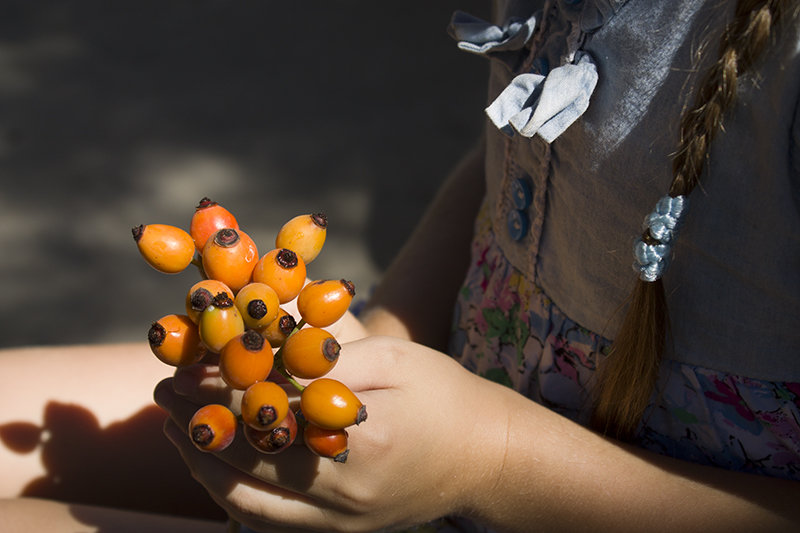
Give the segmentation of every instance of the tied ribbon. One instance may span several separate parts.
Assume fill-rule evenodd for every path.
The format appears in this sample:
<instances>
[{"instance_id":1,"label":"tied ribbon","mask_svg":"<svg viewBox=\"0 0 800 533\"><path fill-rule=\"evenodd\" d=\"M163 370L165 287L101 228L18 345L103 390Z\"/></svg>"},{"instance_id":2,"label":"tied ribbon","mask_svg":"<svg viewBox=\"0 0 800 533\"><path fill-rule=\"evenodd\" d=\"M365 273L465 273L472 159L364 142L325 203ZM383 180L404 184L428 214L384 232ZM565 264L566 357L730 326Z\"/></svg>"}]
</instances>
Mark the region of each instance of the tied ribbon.
<instances>
[{"instance_id":1,"label":"tied ribbon","mask_svg":"<svg viewBox=\"0 0 800 533\"><path fill-rule=\"evenodd\" d=\"M588 53L580 52L575 55L575 62L566 64L553 69L546 75L531 73L521 74L515 77L485 111L497 128L511 135L515 131L527 138L537 134L550 144L584 113L589 105L590 98L597 84L598 76L596 65Z\"/></svg>"},{"instance_id":2,"label":"tied ribbon","mask_svg":"<svg viewBox=\"0 0 800 533\"><path fill-rule=\"evenodd\" d=\"M653 282L661 278L667 267L672 254L672 245L675 239L678 227L686 211L687 201L685 196L665 196L658 201L654 210L645 217L643 225L643 230L649 234L649 240L642 237L637 238L634 244L634 252L635 262L633 267L643 281Z\"/></svg>"},{"instance_id":3,"label":"tied ribbon","mask_svg":"<svg viewBox=\"0 0 800 533\"><path fill-rule=\"evenodd\" d=\"M527 19L514 17L510 19L502 26L495 25L461 11L455 11L448 27L448 33L458 42L456 46L465 51L481 55L490 56L505 52L511 52L521 50L533 34L536 24L536 17L532 16Z\"/></svg>"}]
</instances>

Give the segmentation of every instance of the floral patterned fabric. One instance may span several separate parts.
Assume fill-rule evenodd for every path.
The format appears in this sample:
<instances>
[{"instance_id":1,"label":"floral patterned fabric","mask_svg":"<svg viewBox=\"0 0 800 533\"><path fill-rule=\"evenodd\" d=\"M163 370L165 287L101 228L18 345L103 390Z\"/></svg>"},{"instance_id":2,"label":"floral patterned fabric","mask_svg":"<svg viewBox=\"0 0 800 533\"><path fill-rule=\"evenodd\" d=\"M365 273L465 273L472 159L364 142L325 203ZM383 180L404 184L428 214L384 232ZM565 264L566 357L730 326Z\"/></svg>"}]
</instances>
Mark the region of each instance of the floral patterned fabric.
<instances>
[{"instance_id":1,"label":"floral patterned fabric","mask_svg":"<svg viewBox=\"0 0 800 533\"><path fill-rule=\"evenodd\" d=\"M530 398L582 424L587 422L590 411L590 390L597 362L606 355L611 342L573 322L560 311L537 286L525 278L505 258L493 239L490 221L484 210L478 221L471 268L461 291L454 319L450 351L465 367L482 376L511 387ZM636 438L636 444L652 451L697 463L757 474L800 480L800 383L770 382L732 375L673 361L664 361L659 382Z\"/></svg>"}]
</instances>

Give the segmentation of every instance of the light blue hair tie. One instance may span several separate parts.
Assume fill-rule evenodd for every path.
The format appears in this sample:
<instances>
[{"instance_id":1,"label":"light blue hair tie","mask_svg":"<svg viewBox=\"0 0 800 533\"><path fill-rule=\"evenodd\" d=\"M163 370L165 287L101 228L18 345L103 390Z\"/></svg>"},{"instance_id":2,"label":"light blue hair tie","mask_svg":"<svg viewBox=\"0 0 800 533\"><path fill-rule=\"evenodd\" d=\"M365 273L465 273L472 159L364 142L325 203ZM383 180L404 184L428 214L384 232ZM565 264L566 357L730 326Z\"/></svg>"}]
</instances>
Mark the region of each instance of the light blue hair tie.
<instances>
[{"instance_id":1,"label":"light blue hair tie","mask_svg":"<svg viewBox=\"0 0 800 533\"><path fill-rule=\"evenodd\" d=\"M668 265L672 252L672 244L675 239L677 229L686 210L687 204L686 197L681 195L675 197L665 196L658 201L654 210L646 216L643 225L643 235L635 240L634 247L635 262L633 267L643 281L652 282L661 278Z\"/></svg>"}]
</instances>

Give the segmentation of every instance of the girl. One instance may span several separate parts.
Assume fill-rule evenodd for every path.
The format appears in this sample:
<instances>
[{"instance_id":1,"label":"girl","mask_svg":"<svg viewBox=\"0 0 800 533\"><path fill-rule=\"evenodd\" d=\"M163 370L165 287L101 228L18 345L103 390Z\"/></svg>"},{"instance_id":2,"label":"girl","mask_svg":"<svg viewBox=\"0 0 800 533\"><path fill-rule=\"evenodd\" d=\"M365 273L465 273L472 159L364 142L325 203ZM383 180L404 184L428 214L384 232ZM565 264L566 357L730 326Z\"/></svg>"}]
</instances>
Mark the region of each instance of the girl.
<instances>
[{"instance_id":1,"label":"girl","mask_svg":"<svg viewBox=\"0 0 800 533\"><path fill-rule=\"evenodd\" d=\"M335 330L346 342L332 376L346 382L369 408L369 421L352 430L347 464L316 459L300 445L275 456L261 455L240 439L219 455L197 452L184 432L198 404L225 400L225 389L212 368L197 364L158 384L154 398L170 415L164 429L195 477L232 518L254 530L366 531L422 525L439 530L783 530L800 521L800 366L794 359L800 344L796 317L800 316L797 97L800 91L798 6L793 2L675 0L658 3L616 0L559 0L536 3L509 0L497 3L492 24L458 13L450 27L461 48L491 60L486 138L447 180L419 227L386 274L360 321L348 316Z\"/></svg>"},{"instance_id":2,"label":"girl","mask_svg":"<svg viewBox=\"0 0 800 533\"><path fill-rule=\"evenodd\" d=\"M242 445L215 456L194 451L183 431L197 400L209 401L213 378L196 368L158 386L155 399L172 414L166 431L199 481L230 514L253 528L267 529L274 523L310 528L366 531L387 526L406 526L445 515L467 516L486 527L514 531L537 529L780 529L798 521L793 503L800 494L800 366L796 361L800 310L797 97L800 87L797 9L795 2L664 2L548 1L540 10L526 2L499 2L493 25L458 13L450 29L463 49L488 57L492 63L486 144L448 183L380 286L362 323L371 336L347 346L335 374L356 388L370 409L370 422L353 431L347 467L322 462L311 468L302 448L276 459L259 457ZM449 350L471 375L431 348L443 346L446 307L458 293ZM452 281L463 269L463 247L476 210L478 214L465 283L457 290ZM454 518L445 527L476 527Z\"/></svg>"}]
</instances>

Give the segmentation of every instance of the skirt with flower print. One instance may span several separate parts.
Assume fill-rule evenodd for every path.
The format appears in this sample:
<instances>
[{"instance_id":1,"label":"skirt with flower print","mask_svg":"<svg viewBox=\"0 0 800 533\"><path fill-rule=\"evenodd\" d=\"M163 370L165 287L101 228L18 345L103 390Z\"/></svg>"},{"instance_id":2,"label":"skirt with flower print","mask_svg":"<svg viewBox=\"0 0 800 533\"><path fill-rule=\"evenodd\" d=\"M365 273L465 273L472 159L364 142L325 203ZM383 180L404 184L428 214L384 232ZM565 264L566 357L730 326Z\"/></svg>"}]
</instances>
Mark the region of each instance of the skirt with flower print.
<instances>
[{"instance_id":1,"label":"skirt with flower print","mask_svg":"<svg viewBox=\"0 0 800 533\"><path fill-rule=\"evenodd\" d=\"M494 242L489 217L484 212L478 219L472 253L472 262L458 299L454 317L449 353L468 369L488 379L504 384L579 423L586 424L591 410L590 388L598 360L604 358L611 344L608 340L583 328L565 316L540 288L524 277L505 258ZM644 448L666 455L697 463L757 474L800 480L800 383L762 381L668 360L663 362L658 385L638 431L636 443Z\"/></svg>"}]
</instances>

